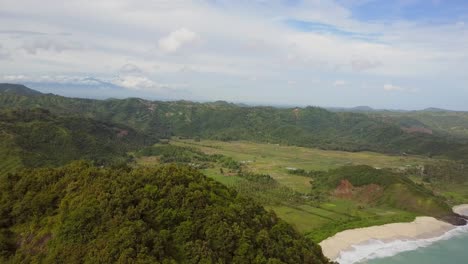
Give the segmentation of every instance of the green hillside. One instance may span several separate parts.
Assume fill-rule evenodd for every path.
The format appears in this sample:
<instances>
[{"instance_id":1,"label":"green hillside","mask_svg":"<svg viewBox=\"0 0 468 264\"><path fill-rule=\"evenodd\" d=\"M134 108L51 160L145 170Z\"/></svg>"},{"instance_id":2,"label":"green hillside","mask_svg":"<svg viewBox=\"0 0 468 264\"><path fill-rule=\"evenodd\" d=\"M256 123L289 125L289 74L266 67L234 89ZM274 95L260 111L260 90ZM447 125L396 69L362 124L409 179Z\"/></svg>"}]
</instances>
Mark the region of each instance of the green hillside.
<instances>
[{"instance_id":1,"label":"green hillside","mask_svg":"<svg viewBox=\"0 0 468 264\"><path fill-rule=\"evenodd\" d=\"M426 128L425 132L428 133L438 134L455 137L459 139L463 139L466 141L468 138L468 112L461 112L442 110L422 111L400 112L389 112L391 111L375 112L369 113L370 116L387 120L400 125L406 128Z\"/></svg>"},{"instance_id":2,"label":"green hillside","mask_svg":"<svg viewBox=\"0 0 468 264\"><path fill-rule=\"evenodd\" d=\"M166 166L149 169L130 169L126 167L110 169L92 167L88 163L78 162L62 168L26 170L0 179L0 262L5 263L237 263L328 263L322 254L319 246L300 235L290 226L252 201L238 196L235 192L208 178L191 168L178 166Z\"/></svg>"},{"instance_id":3,"label":"green hillside","mask_svg":"<svg viewBox=\"0 0 468 264\"><path fill-rule=\"evenodd\" d=\"M367 198L367 202L381 204L386 206L408 211L414 212L421 215L428 215L441 218L452 215L452 210L442 197L437 197L429 190L420 185L416 184L402 174L386 169L376 169L372 167L364 165L358 166L346 166L326 172L321 172L311 173L313 180L314 189L319 190L324 187L330 190L335 190L335 194L340 195L339 191L348 192L350 199L354 199ZM343 190L339 190L340 187L348 188Z\"/></svg>"},{"instance_id":4,"label":"green hillside","mask_svg":"<svg viewBox=\"0 0 468 264\"><path fill-rule=\"evenodd\" d=\"M129 127L96 121L91 119L64 115L59 116L51 113L47 110L41 109L32 109L30 110L6 110L0 111L0 169L0 174L13 171L20 167L56 166L65 164L78 159L92 160L98 163L107 163L128 160L127 152L142 147L145 142L145 137Z\"/></svg>"},{"instance_id":5,"label":"green hillside","mask_svg":"<svg viewBox=\"0 0 468 264\"><path fill-rule=\"evenodd\" d=\"M19 148L15 144L13 135L10 134L3 130L0 130L0 175L10 172L14 171L19 168L24 167L21 159L21 153Z\"/></svg>"},{"instance_id":6,"label":"green hillside","mask_svg":"<svg viewBox=\"0 0 468 264\"><path fill-rule=\"evenodd\" d=\"M96 100L69 98L53 95L31 96L7 93L0 93L0 106L29 108L36 107L43 107L57 114L72 113L107 122L119 123L133 128L150 136L154 139L165 138L175 135L184 137L223 140L248 140L262 142L268 142L327 149L353 151L363 151L367 150L386 153L403 154L418 154L434 156L445 156L457 159L468 159L468 143L461 143L441 135L435 135L405 131L399 124L357 113L333 113L318 107L295 108L251 107L239 106L223 102L207 103L199 103L183 101L171 102L150 101L133 98L121 100Z\"/></svg>"},{"instance_id":7,"label":"green hillside","mask_svg":"<svg viewBox=\"0 0 468 264\"><path fill-rule=\"evenodd\" d=\"M36 96L43 95L42 93L35 90L29 88L23 85L17 84L13 84L3 83L5 84L0 84L0 93L3 94L13 95L20 96Z\"/></svg>"},{"instance_id":8,"label":"green hillside","mask_svg":"<svg viewBox=\"0 0 468 264\"><path fill-rule=\"evenodd\" d=\"M463 220L454 215L451 210L451 205L466 203L466 185L462 175L464 171L456 162L445 160L438 160L417 156L399 156L365 152L351 152L335 151L241 141L230 142L206 140L180 140L174 139L166 143L146 148L139 152L136 160L138 165L148 167L163 163L172 162L189 165L200 169L208 176L236 190L240 195L248 197L272 210L306 236L318 242L343 230L397 222L411 222L417 216L432 216L456 224L463 224ZM443 184L435 180L442 176L443 171L451 173L454 169L458 174L449 180L445 178ZM458 180L456 187L445 183ZM430 183L420 177L432 179Z\"/></svg>"},{"instance_id":9,"label":"green hillside","mask_svg":"<svg viewBox=\"0 0 468 264\"><path fill-rule=\"evenodd\" d=\"M347 112L331 112L318 107L286 108L240 106L220 101L212 103L150 101L136 98L100 100L72 98L40 93L20 85L0 84L0 262L15 263L327 263L315 243L345 229L399 222L408 222L421 215L433 216L455 224L465 222L453 214L449 205L468 201L466 163L468 156L468 141L440 129L431 131L433 124L408 116L386 116ZM61 167L75 160L87 160ZM226 186L206 178L202 173Z\"/></svg>"}]
</instances>

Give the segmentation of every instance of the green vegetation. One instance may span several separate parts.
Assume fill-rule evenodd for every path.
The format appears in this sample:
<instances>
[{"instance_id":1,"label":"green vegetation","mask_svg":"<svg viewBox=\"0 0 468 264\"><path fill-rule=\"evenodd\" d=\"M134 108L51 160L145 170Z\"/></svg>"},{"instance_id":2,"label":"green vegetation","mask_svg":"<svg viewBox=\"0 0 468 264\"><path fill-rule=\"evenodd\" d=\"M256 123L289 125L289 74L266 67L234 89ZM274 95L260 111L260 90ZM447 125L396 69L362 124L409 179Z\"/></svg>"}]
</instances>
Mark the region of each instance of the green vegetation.
<instances>
[{"instance_id":1,"label":"green vegetation","mask_svg":"<svg viewBox=\"0 0 468 264\"><path fill-rule=\"evenodd\" d=\"M337 221L337 220L323 224L320 229L313 230L312 232L306 233L306 236L310 238L315 241L322 241L329 237L330 237L341 231L350 229L368 227L370 226L383 225L391 223L410 222L414 220L417 214L406 211L384 210L376 210L375 215L372 215L367 213L361 214L357 214L350 219L342 219ZM355 208L353 209L359 211L359 208ZM380 216L378 213L385 214Z\"/></svg>"},{"instance_id":2,"label":"green vegetation","mask_svg":"<svg viewBox=\"0 0 468 264\"><path fill-rule=\"evenodd\" d=\"M20 157L20 151L15 145L13 136L9 134L4 130L0 130L0 175L6 174L6 173L14 171L19 168L23 167Z\"/></svg>"},{"instance_id":3,"label":"green vegetation","mask_svg":"<svg viewBox=\"0 0 468 264\"><path fill-rule=\"evenodd\" d=\"M343 112L364 113L373 118L397 124L403 128L412 130L416 133L425 133L436 134L455 137L459 139L468 139L468 112L460 111L453 111L436 108L428 108L423 110L413 111L402 111L380 110L375 110L369 107L357 107L355 108L332 108L331 111L338 112Z\"/></svg>"},{"instance_id":4,"label":"green vegetation","mask_svg":"<svg viewBox=\"0 0 468 264\"><path fill-rule=\"evenodd\" d=\"M221 173L222 165L213 161L204 171L208 176L233 188L241 195L252 199L272 210L302 233L318 242L342 230L396 222L411 222L417 215L431 215L437 217L451 216L451 211L445 198L435 194L429 186L411 181L425 164L430 164L436 160L414 156L391 156L368 152L360 152L356 153L324 150L269 144L264 144L241 141L231 142L204 140L199 141L174 139L169 142L168 146L174 146L210 156L215 155L229 157L241 164L241 173ZM338 192L342 180L348 180L350 188L343 193ZM144 165L152 164L147 160L139 158L136 163L149 162ZM383 169L376 169L367 165L372 165ZM450 161L438 160L442 163ZM153 164L158 163L156 158Z\"/></svg>"},{"instance_id":5,"label":"green vegetation","mask_svg":"<svg viewBox=\"0 0 468 264\"><path fill-rule=\"evenodd\" d=\"M434 135L422 133L411 133L401 128L398 124L356 113L334 113L318 107L294 108L252 107L240 106L223 102L207 103L198 103L182 101L174 102L159 102L132 98L123 100L96 100L69 98L53 95L29 95L21 91L14 93L0 91L0 105L4 107L19 107L24 108L43 107L54 113L60 114L67 113L79 114L98 120L125 125L151 136L153 139L168 138L174 135L184 137L210 139L226 141L243 140L284 144L327 149L351 151L373 151L397 154L418 154L432 156L443 156L455 159L468 159L468 143L450 139L441 135Z\"/></svg>"},{"instance_id":6,"label":"green vegetation","mask_svg":"<svg viewBox=\"0 0 468 264\"><path fill-rule=\"evenodd\" d=\"M11 174L0 179L0 259L2 263L288 263L328 263L317 245L300 235L290 226L249 199L238 196L235 192L208 178L192 168L174 165L152 168L131 169L127 167L111 168L97 168L83 162L77 162L62 168L25 170L17 174Z\"/></svg>"},{"instance_id":7,"label":"green vegetation","mask_svg":"<svg viewBox=\"0 0 468 264\"><path fill-rule=\"evenodd\" d=\"M0 111L0 165L0 175L24 167L56 166L65 164L78 159L85 159L94 161L98 164L104 164L120 162L125 162L130 158L127 154L128 151L142 147L145 142L145 137L130 128L124 126L95 121L91 119L64 115L58 116L43 109L34 109L30 110L8 110Z\"/></svg>"},{"instance_id":8,"label":"green vegetation","mask_svg":"<svg viewBox=\"0 0 468 264\"><path fill-rule=\"evenodd\" d=\"M431 122L406 115L385 116L380 114L334 113L317 107L295 108L249 107L226 103L158 102L133 98L122 100L96 100L69 98L36 92L23 86L0 84L0 262L11 263L267 263L327 263L315 243L345 229L395 222L412 221L417 215L428 215L455 222L449 205L468 202L468 140L458 132L447 131L447 127L461 120ZM74 160L88 160L55 169ZM262 206L273 211L267 213Z\"/></svg>"},{"instance_id":9,"label":"green vegetation","mask_svg":"<svg viewBox=\"0 0 468 264\"><path fill-rule=\"evenodd\" d=\"M188 147L183 147L174 145L166 144L161 145L156 145L144 148L136 153L136 157L150 157L157 156L161 163L180 163L203 169L205 168L212 167L209 162L214 162L218 164L222 167L228 169L232 172L237 172L241 171L241 164L232 159L232 158L217 154L209 155L202 152L194 148Z\"/></svg>"},{"instance_id":10,"label":"green vegetation","mask_svg":"<svg viewBox=\"0 0 468 264\"><path fill-rule=\"evenodd\" d=\"M153 165L159 163L177 163L209 171L216 167L215 171L207 174L235 190L244 197L249 197L264 205L280 204L285 201L292 202L302 202L301 193L296 192L289 188L280 184L268 174L258 174L250 172L244 172L242 164L229 157L219 154L206 154L193 147L186 147L169 144L162 145L158 144L154 146L145 148L135 155L139 158L138 163L141 165ZM217 177L216 175L222 175ZM156 157L156 159L151 158Z\"/></svg>"},{"instance_id":11,"label":"green vegetation","mask_svg":"<svg viewBox=\"0 0 468 264\"><path fill-rule=\"evenodd\" d=\"M423 167L417 168L412 168L407 170L406 173L412 180L421 184L439 194L447 198L448 202L453 205L463 204L468 203L468 164L462 162L458 162L446 160L433 160L432 162L426 163Z\"/></svg>"},{"instance_id":12,"label":"green vegetation","mask_svg":"<svg viewBox=\"0 0 468 264\"><path fill-rule=\"evenodd\" d=\"M249 171L259 174L267 174L271 176L281 184L301 193L308 193L310 190L310 178L300 175L294 175L290 173L296 169L301 169L309 171L326 171L348 165L368 165L381 168L405 169L412 168L416 168L431 160L423 157L404 155L406 156L387 155L369 152L355 152L333 151L273 144L266 144L242 141L229 142L206 140L199 142L192 140L181 140L173 139L169 144L191 148L195 148L207 154L216 154L230 157L239 162Z\"/></svg>"},{"instance_id":13,"label":"green vegetation","mask_svg":"<svg viewBox=\"0 0 468 264\"><path fill-rule=\"evenodd\" d=\"M314 189L318 189L325 188L333 191L337 186L348 188L350 190L343 190L337 189L336 192L343 191L342 195L349 195L349 198L356 199L365 199L370 203L375 203L389 207L416 213L422 215L427 215L441 218L450 215L452 211L451 207L446 204L445 199L435 196L432 192L421 185L415 183L400 173L396 173L387 169L377 169L363 165L359 166L347 166L324 173L320 173L313 177L313 181ZM351 184L347 186L340 186L345 182ZM375 188L365 188L372 187L373 184ZM361 191L359 189L364 187Z\"/></svg>"},{"instance_id":14,"label":"green vegetation","mask_svg":"<svg viewBox=\"0 0 468 264\"><path fill-rule=\"evenodd\" d=\"M11 95L22 96L36 96L43 95L42 93L32 89L30 89L23 85L18 84L14 84L2 83L4 84L0 84L0 93Z\"/></svg>"}]
</instances>

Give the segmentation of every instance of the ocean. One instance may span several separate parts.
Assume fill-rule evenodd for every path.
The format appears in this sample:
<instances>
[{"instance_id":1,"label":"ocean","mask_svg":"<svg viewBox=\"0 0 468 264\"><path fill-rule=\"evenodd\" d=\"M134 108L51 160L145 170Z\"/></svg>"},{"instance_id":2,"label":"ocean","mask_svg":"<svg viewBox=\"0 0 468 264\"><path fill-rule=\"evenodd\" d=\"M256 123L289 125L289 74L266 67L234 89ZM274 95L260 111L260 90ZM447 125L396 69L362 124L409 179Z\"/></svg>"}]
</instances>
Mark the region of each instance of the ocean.
<instances>
[{"instance_id":1,"label":"ocean","mask_svg":"<svg viewBox=\"0 0 468 264\"><path fill-rule=\"evenodd\" d=\"M361 245L356 246L354 251L344 252L338 260L340 264L422 264L468 264L468 226L462 226L450 231L440 237L428 239L424 239L412 241L394 241L387 243L375 240Z\"/></svg>"},{"instance_id":2,"label":"ocean","mask_svg":"<svg viewBox=\"0 0 468 264\"><path fill-rule=\"evenodd\" d=\"M400 253L394 256L380 259L371 260L363 263L374 264L409 264L407 263L416 264L468 264L468 233L466 233L447 240L438 241L429 246L416 249L416 250Z\"/></svg>"}]
</instances>

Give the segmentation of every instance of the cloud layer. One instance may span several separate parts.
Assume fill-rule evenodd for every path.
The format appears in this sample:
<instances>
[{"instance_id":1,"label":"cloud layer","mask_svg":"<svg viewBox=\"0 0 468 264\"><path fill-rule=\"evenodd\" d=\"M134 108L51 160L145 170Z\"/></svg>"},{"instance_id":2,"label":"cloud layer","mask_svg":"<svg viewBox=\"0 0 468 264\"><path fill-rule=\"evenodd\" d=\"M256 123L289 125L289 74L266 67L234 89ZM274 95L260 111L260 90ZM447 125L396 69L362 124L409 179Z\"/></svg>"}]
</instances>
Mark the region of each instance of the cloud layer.
<instances>
[{"instance_id":1,"label":"cloud layer","mask_svg":"<svg viewBox=\"0 0 468 264\"><path fill-rule=\"evenodd\" d=\"M443 8L448 3L414 0L412 4L388 6L388 1L379 2L388 10L392 10L392 18L373 9L379 1L335 0L326 1L310 0L289 1L171 0L146 1L140 0L67 1L67 6L57 0L36 1L32 0L3 0L0 6L0 34L2 41L0 48L0 71L6 76L28 76L36 79L42 76L67 76L84 78L94 76L117 83L136 97L141 89L162 94L162 86L177 89L182 85L193 97L185 99L246 101L255 102L327 105L372 105L378 107L415 107L436 106L452 108L464 107L459 98L468 95L468 78L464 72L468 67L468 29L463 15L451 14L441 17L432 17L430 12L424 17L406 15L411 8ZM404 100L389 101L388 91L409 91L400 87L412 87L411 91L417 91ZM345 100L336 98L338 93L350 93ZM453 97L442 96L448 86ZM416 93L430 94L424 101ZM464 10L465 6L461 1L457 9Z\"/></svg>"}]
</instances>

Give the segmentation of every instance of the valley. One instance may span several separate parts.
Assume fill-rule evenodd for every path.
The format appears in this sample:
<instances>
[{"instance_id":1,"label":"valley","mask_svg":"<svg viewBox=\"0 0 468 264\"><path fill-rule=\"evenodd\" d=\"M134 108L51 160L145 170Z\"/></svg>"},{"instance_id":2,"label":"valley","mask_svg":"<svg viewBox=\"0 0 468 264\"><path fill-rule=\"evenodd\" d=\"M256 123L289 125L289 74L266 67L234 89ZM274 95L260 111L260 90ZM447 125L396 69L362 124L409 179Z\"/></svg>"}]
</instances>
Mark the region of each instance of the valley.
<instances>
[{"instance_id":1,"label":"valley","mask_svg":"<svg viewBox=\"0 0 468 264\"><path fill-rule=\"evenodd\" d=\"M318 149L241 141L228 142L208 140L195 140L175 138L161 146L166 147L174 146L184 148L189 151L196 150L208 155L221 155L231 158L238 163L243 172L247 172L259 175L268 175L279 184L274 187L257 186L239 175L238 168L230 169L217 162L204 164L202 171L208 176L236 190L240 193L254 198L260 203L294 226L302 233L318 242L340 231L352 228L370 226L396 222L412 222L416 216L424 214L412 208L406 209L397 207L389 201L374 201L370 198L363 197L356 199L330 194L334 191L326 191L318 198L313 196L317 194L312 188L314 184L311 177L295 173L300 170L309 171L327 171L336 169L346 166L368 165L379 169L390 169L402 173L407 172L411 178L423 185L419 175L410 175L425 165L434 161L426 157L388 155L370 152L361 152L355 153L339 151L322 150ZM430 185L426 183L425 187L442 196L448 194L442 190L447 188L452 190L454 194L460 198L459 203L468 202L468 197L461 187L455 190L441 183ZM162 162L156 156L144 156L136 159L137 164L141 166L151 166ZM190 160L185 163L196 167L202 164L197 164L197 160ZM431 212L436 215L432 207ZM406 197L411 200L416 198Z\"/></svg>"},{"instance_id":2,"label":"valley","mask_svg":"<svg viewBox=\"0 0 468 264\"><path fill-rule=\"evenodd\" d=\"M134 241L135 246L150 259L159 258L176 261L210 254L209 259L220 257L225 260L233 260L227 252L250 252L249 259L259 258L263 264L268 259L277 259L283 249L298 252L306 247L314 249L303 254L291 254L278 263L295 263L299 257L303 263L328 262L316 248L318 243L344 230L394 223L411 222L419 216L430 216L455 225L463 225L465 220L451 211L452 205L468 203L468 167L466 163L468 144L465 138L434 129L434 134L426 133L427 129L408 129L408 123L369 114L328 111L317 107L285 108L242 106L225 102L202 103L183 101L150 101L136 98L100 100L73 98L41 93L20 85L0 85L0 185L3 189L0 212L5 220L0 225L0 257L14 262L21 259L42 260L57 256L66 260L67 256L57 253L59 249L73 251L73 247L81 247L72 256L94 260L96 256L85 253L95 242L102 245L103 237L118 243L104 231L112 225L127 239L137 231L126 233L125 222L161 235L173 249L147 253L143 243L150 243L152 248L159 247L160 241ZM109 211L103 216L95 213L106 206L97 202L82 203L72 197L93 196L96 189L124 211ZM219 222L217 231L203 225L203 219L209 217L210 204L219 206L218 217L229 220L236 228L228 230L225 222ZM245 212L245 220L232 217L239 211L229 211L219 197L228 197L235 209L246 199L253 211ZM239 235L256 232L255 238L249 235L249 241L267 239L274 250L265 249L258 243L248 248ZM218 231L234 233L231 244L219 246ZM125 184L130 184L139 195L137 201L132 199ZM95 254L104 254L109 261L117 259L103 247ZM183 216L171 208L187 202ZM258 221L267 221L268 230L256 230ZM297 241L287 245L277 242L280 236ZM195 252L185 254L183 250L196 244L201 247ZM158 227L152 219L159 211L168 214L158 220ZM144 185L153 177L160 177L155 187ZM196 232L199 228L213 232L209 237ZM98 229L87 227L83 220L95 222ZM79 211L71 211L67 204L73 200ZM87 236L84 240L76 235L82 228ZM198 214L191 206L208 210ZM119 257L130 259L136 258L131 253ZM177 199L173 197L179 191L186 193ZM36 253L28 258L26 253L32 250ZM173 219L177 224L169 224L166 219ZM71 243L72 247L62 247L64 243ZM196 227L190 225L192 220L198 223ZM61 219L70 219L70 226ZM119 199L126 196L130 203Z\"/></svg>"},{"instance_id":3,"label":"valley","mask_svg":"<svg viewBox=\"0 0 468 264\"><path fill-rule=\"evenodd\" d=\"M419 264L466 263L468 258L468 133L468 0L441 1L403 0L250 0L108 0L104 1L0 0L0 264L375 264Z\"/></svg>"}]
</instances>

